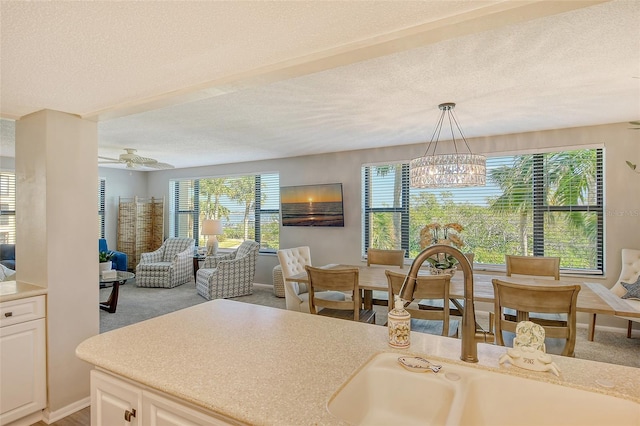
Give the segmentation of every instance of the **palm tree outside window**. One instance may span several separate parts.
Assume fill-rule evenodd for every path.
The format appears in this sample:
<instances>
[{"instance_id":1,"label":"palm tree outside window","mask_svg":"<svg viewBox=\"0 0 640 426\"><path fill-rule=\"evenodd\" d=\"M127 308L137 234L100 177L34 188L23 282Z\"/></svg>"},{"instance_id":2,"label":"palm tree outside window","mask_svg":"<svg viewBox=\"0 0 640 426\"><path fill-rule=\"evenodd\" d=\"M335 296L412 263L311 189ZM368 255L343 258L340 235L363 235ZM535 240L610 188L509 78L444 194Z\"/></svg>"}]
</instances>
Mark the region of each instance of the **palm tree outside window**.
<instances>
[{"instance_id":1,"label":"palm tree outside window","mask_svg":"<svg viewBox=\"0 0 640 426\"><path fill-rule=\"evenodd\" d=\"M483 187L461 188L413 189L409 187L407 163L362 166L363 200L363 256L368 247L383 248L403 248L414 258L420 250L419 239L420 229L429 223L461 223L464 227L465 250L475 253L475 264L504 265L504 253L531 255L560 256L562 260L561 268L586 273L603 274L604 193L603 178L603 149L582 149L577 150L511 156L491 157L487 159L487 185Z\"/></svg>"}]
</instances>

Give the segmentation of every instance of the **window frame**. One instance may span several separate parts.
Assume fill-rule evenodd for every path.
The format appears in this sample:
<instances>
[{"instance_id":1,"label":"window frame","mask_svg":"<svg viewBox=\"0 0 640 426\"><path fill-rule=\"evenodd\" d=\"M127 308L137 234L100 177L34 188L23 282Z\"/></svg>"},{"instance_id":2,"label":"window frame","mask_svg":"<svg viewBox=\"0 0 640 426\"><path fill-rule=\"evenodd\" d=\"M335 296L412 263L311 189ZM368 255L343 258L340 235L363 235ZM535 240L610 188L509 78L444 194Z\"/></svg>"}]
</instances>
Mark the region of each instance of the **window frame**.
<instances>
[{"instance_id":1,"label":"window frame","mask_svg":"<svg viewBox=\"0 0 640 426\"><path fill-rule=\"evenodd\" d=\"M410 258L409 250L410 246L410 203L409 162L398 161L391 163L363 164L361 169L362 183L362 255L366 257L366 253L371 244L371 219L375 213L399 213L401 217L401 243L399 248L405 249L405 257ZM605 214L604 201L604 147L589 147L567 147L555 152L563 152L585 150L596 150L595 186L596 192L595 196L596 204L574 205L549 205L544 198L545 190L544 170L545 156L555 151L551 151L504 154L497 157L532 155L534 159L534 166L532 175L533 187L533 203L530 221L533 227L533 240L532 247L533 255L544 256L544 242L545 238L544 223L544 215L551 212L588 212L597 214L596 269L561 268L562 273L578 273L586 275L604 275ZM371 205L372 197L372 170L376 167L402 165L401 190L401 198L402 202L399 207L376 207ZM487 264L482 266L504 268L505 263L495 265Z\"/></svg>"},{"instance_id":2,"label":"window frame","mask_svg":"<svg viewBox=\"0 0 640 426\"><path fill-rule=\"evenodd\" d=\"M169 180L171 197L170 202L171 209L170 214L170 232L172 236L180 236L180 217L190 214L193 225L191 230L194 236L199 235L200 219L201 210L200 206L200 202L192 202L200 199L200 181L208 179L223 179L227 178L231 179L252 176L254 177L254 207L253 211L254 219L254 233L255 241L261 243L262 229L262 216L273 215L277 215L280 221L280 201L279 172L264 172L260 173L251 173L238 175L218 176L194 178L175 179ZM276 175L278 182L277 189L278 203L277 201L278 208L274 209L262 208L262 180L271 175ZM192 182L193 192L191 202L192 208L187 210L180 210L175 207L181 205L178 201L181 195L179 182ZM261 244L259 253L269 253L273 254L277 252L277 248L263 248ZM199 246L199 238L195 237L196 248Z\"/></svg>"}]
</instances>

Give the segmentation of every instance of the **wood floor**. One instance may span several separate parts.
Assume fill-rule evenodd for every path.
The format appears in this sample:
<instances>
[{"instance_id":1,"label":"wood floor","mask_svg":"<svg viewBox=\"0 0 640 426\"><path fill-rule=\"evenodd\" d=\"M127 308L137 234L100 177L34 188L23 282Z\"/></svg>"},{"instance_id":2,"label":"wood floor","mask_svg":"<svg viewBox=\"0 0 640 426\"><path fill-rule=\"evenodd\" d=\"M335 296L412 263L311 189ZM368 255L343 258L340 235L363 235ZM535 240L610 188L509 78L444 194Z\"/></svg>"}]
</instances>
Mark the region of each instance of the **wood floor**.
<instances>
[{"instance_id":1,"label":"wood floor","mask_svg":"<svg viewBox=\"0 0 640 426\"><path fill-rule=\"evenodd\" d=\"M83 409L49 425L41 421L40 421L30 426L86 426L90 425L90 407L86 407L88 408Z\"/></svg>"}]
</instances>

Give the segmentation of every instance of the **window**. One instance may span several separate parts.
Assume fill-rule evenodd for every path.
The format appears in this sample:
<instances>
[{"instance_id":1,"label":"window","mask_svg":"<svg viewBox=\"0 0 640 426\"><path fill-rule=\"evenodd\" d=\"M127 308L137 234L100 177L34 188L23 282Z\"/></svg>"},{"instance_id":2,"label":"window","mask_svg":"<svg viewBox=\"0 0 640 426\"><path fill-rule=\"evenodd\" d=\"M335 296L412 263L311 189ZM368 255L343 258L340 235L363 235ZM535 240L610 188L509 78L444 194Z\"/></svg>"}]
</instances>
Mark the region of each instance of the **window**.
<instances>
[{"instance_id":1,"label":"window","mask_svg":"<svg viewBox=\"0 0 640 426\"><path fill-rule=\"evenodd\" d=\"M98 214L99 234L99 238L105 238L105 196L106 180L103 178L99 178L98 183Z\"/></svg>"},{"instance_id":2,"label":"window","mask_svg":"<svg viewBox=\"0 0 640 426\"><path fill-rule=\"evenodd\" d=\"M218 239L220 248L235 248L244 240L251 239L260 243L262 252L276 252L279 247L279 233L280 217L279 174L261 174L253 175L200 179L174 180L170 181L170 236L195 238L197 246L205 246L207 237L200 235L200 227L202 220L211 218L220 219L223 224L223 234Z\"/></svg>"},{"instance_id":3,"label":"window","mask_svg":"<svg viewBox=\"0 0 640 426\"><path fill-rule=\"evenodd\" d=\"M587 273L603 273L604 218L603 149L584 149L579 150L487 158L487 183L486 187L422 189L410 189L409 184L409 166L405 163L362 166L363 202L363 255L369 247L388 249L404 248L412 259L420 252L420 230L429 223L459 223L465 228L461 235L465 243L464 252L475 252L475 264L504 265L504 254L559 256L564 273L571 270Z\"/></svg>"},{"instance_id":4,"label":"window","mask_svg":"<svg viewBox=\"0 0 640 426\"><path fill-rule=\"evenodd\" d=\"M0 243L7 244L16 244L16 194L15 173L13 172L4 171L0 173Z\"/></svg>"}]
</instances>

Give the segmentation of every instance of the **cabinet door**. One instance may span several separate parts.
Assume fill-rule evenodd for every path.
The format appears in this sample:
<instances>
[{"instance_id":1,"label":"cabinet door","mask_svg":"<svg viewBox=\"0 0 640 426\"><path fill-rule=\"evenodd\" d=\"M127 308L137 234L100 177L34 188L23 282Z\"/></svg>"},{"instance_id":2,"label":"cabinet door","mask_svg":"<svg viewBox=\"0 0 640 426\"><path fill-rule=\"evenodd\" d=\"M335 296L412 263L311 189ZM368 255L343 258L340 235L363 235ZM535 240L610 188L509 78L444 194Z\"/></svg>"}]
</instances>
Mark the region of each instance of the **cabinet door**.
<instances>
[{"instance_id":1,"label":"cabinet door","mask_svg":"<svg viewBox=\"0 0 640 426\"><path fill-rule=\"evenodd\" d=\"M96 370L92 370L91 375L91 426L136 426L140 424L140 409L142 405L142 390L137 387L109 375Z\"/></svg>"},{"instance_id":2,"label":"cabinet door","mask_svg":"<svg viewBox=\"0 0 640 426\"><path fill-rule=\"evenodd\" d=\"M184 405L163 397L155 393L144 391L143 402L143 408L144 426L209 426L230 425L220 419L215 418L190 408Z\"/></svg>"},{"instance_id":3,"label":"cabinet door","mask_svg":"<svg viewBox=\"0 0 640 426\"><path fill-rule=\"evenodd\" d=\"M0 328L0 378L0 424L5 424L43 409L46 405L46 387L45 320L39 319Z\"/></svg>"}]
</instances>

